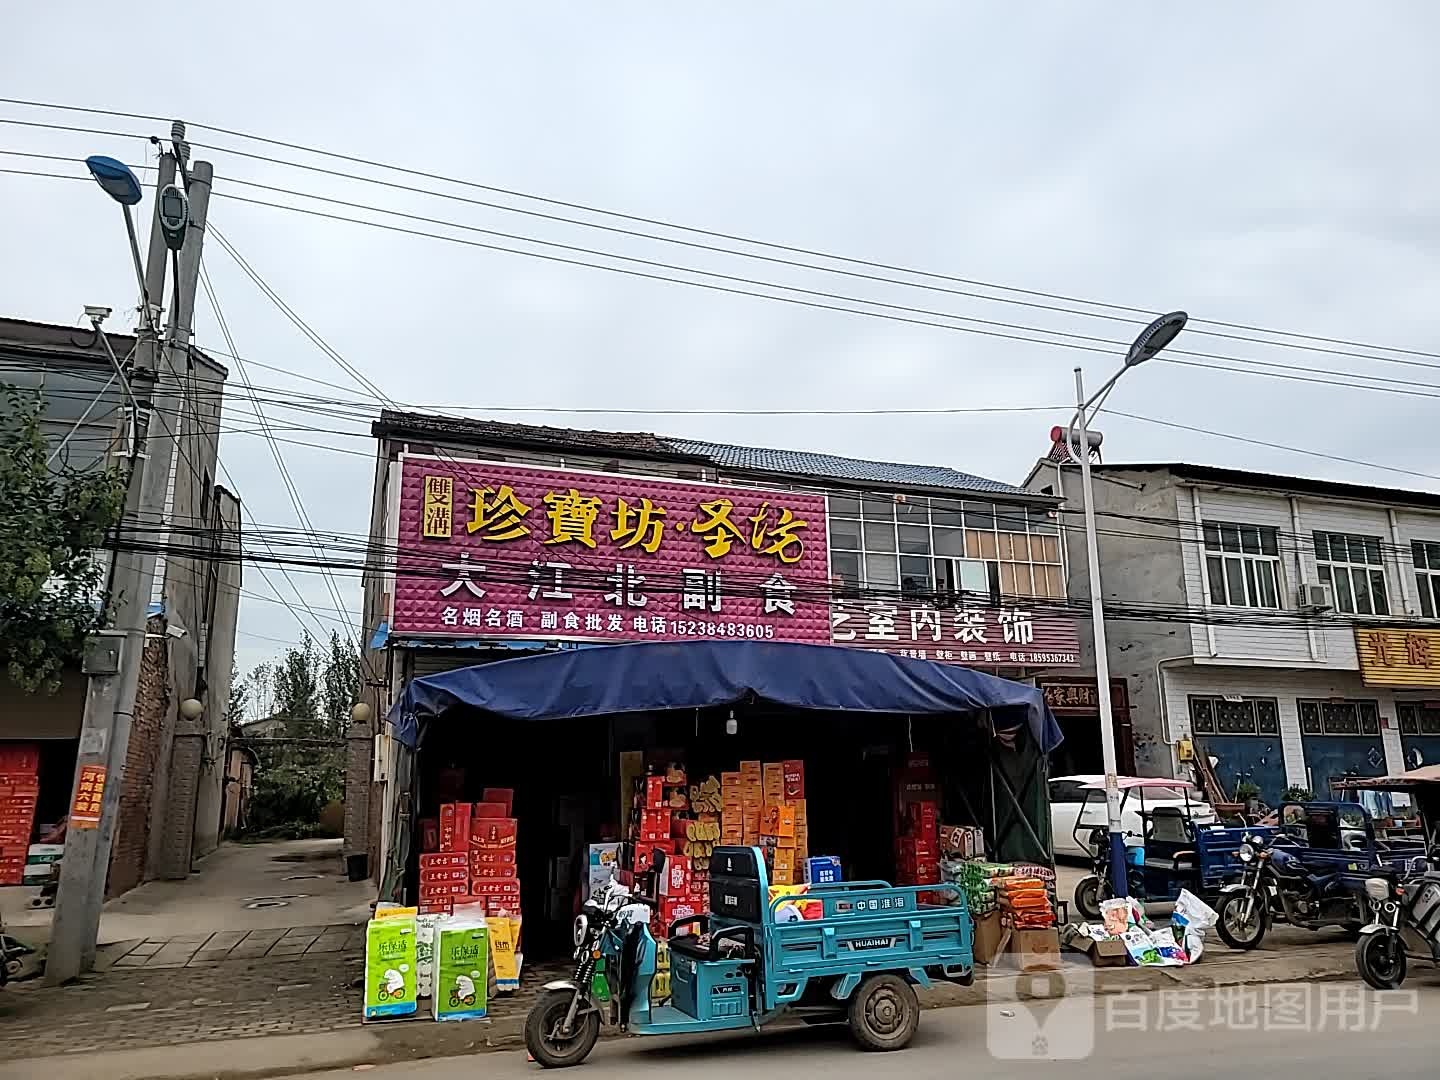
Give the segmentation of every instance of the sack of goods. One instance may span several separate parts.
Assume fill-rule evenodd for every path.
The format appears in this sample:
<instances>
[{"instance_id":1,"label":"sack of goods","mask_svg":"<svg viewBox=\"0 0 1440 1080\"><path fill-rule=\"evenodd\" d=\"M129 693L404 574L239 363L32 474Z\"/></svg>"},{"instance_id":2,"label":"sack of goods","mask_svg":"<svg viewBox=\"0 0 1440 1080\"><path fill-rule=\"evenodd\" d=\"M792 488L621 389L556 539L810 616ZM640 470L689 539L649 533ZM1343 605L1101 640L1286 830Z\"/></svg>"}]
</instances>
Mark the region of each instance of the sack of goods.
<instances>
[{"instance_id":1,"label":"sack of goods","mask_svg":"<svg viewBox=\"0 0 1440 1080\"><path fill-rule=\"evenodd\" d=\"M997 890L1000 908L1008 914L1014 926L1020 929L1043 929L1054 925L1055 917L1047 886L1041 879L1028 877L1009 876L1000 878Z\"/></svg>"},{"instance_id":2,"label":"sack of goods","mask_svg":"<svg viewBox=\"0 0 1440 1080\"><path fill-rule=\"evenodd\" d=\"M996 910L998 903L996 882L1012 874L1012 867L1007 864L988 863L981 860L955 860L945 859L940 864L942 882L959 886L965 895L967 904L972 915L977 916Z\"/></svg>"}]
</instances>

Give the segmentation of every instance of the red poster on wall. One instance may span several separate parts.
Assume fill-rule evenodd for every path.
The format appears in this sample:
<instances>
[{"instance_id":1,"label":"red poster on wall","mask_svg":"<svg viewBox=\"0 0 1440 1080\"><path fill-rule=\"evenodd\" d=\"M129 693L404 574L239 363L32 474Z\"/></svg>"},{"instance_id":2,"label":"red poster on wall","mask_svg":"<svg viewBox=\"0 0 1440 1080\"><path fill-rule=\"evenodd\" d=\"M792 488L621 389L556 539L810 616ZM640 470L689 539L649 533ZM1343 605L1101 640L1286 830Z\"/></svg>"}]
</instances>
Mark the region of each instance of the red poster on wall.
<instances>
[{"instance_id":1,"label":"red poster on wall","mask_svg":"<svg viewBox=\"0 0 1440 1080\"><path fill-rule=\"evenodd\" d=\"M100 822L107 771L104 765L84 765L80 771L79 781L69 816L69 828L96 828Z\"/></svg>"}]
</instances>

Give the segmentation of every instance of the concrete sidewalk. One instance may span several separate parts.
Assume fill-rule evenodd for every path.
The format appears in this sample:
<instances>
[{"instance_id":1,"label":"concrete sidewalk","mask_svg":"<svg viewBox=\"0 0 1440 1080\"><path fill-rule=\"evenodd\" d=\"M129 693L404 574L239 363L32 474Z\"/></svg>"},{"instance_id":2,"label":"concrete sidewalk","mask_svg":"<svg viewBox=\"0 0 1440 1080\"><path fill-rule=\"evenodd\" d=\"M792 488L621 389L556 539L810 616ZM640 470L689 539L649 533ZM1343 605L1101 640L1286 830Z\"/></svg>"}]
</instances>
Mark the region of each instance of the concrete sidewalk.
<instances>
[{"instance_id":1,"label":"concrete sidewalk","mask_svg":"<svg viewBox=\"0 0 1440 1080\"><path fill-rule=\"evenodd\" d=\"M440 1025L425 1019L362 1026L357 986L362 962L358 951L225 960L176 968L118 967L75 986L42 991L47 1000L16 1008L29 991L0 994L0 1080L46 1076L48 1080L80 1080L102 1075L111 1080L272 1076L317 1069L461 1055L521 1045L526 1010L544 976L534 970L519 996L497 999L491 1020ZM1094 968L1071 952L1059 977L1023 978L1006 968L982 969L973 987L940 986L921 994L925 1008L981 1005L987 1001L1170 990L1202 991L1229 986L1310 982L1354 977L1353 946L1342 937L1278 928L1260 951L1238 954L1213 941L1200 964L1183 968Z\"/></svg>"}]
</instances>

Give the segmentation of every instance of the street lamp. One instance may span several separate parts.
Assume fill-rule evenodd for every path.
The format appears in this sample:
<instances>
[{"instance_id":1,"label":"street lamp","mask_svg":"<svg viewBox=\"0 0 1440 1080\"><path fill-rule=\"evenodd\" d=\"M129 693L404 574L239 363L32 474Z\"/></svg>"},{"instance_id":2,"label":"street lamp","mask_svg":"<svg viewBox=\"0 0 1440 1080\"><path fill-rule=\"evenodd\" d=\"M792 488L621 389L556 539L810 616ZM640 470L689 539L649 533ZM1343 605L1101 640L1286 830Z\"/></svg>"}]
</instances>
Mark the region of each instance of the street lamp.
<instances>
[{"instance_id":1,"label":"street lamp","mask_svg":"<svg viewBox=\"0 0 1440 1080\"><path fill-rule=\"evenodd\" d=\"M139 203L143 194L139 180L128 166L114 158L102 155L94 155L86 159L85 163L92 176L103 190L122 207L141 298L145 320L153 333L152 311L148 297L131 207Z\"/></svg>"},{"instance_id":2,"label":"street lamp","mask_svg":"<svg viewBox=\"0 0 1440 1080\"><path fill-rule=\"evenodd\" d=\"M1189 318L1184 311L1176 311L1161 316L1149 324L1131 344L1122 367L1090 398L1086 399L1081 367L1074 368L1077 403L1077 409L1070 425L1070 443L1080 458L1090 593L1109 838L1111 882L1114 897L1127 897L1126 847L1121 827L1120 802L1102 588L1100 580L1094 500L1090 462L1091 436L1087 429L1089 412L1098 406L1125 372L1155 356L1180 333Z\"/></svg>"}]
</instances>

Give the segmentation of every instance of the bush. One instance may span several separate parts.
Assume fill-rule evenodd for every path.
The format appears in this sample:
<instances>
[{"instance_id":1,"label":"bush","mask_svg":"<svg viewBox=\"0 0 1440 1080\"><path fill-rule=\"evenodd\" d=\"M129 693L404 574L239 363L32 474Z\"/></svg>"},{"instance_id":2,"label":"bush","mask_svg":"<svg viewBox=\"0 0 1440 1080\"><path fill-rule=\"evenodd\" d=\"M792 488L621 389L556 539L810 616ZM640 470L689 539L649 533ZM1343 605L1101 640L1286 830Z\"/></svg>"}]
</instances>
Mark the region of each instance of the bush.
<instances>
[{"instance_id":1,"label":"bush","mask_svg":"<svg viewBox=\"0 0 1440 1080\"><path fill-rule=\"evenodd\" d=\"M285 761L257 771L250 803L247 833L260 838L301 838L316 835L323 811L331 802L344 798L344 770L338 761L305 762Z\"/></svg>"}]
</instances>

